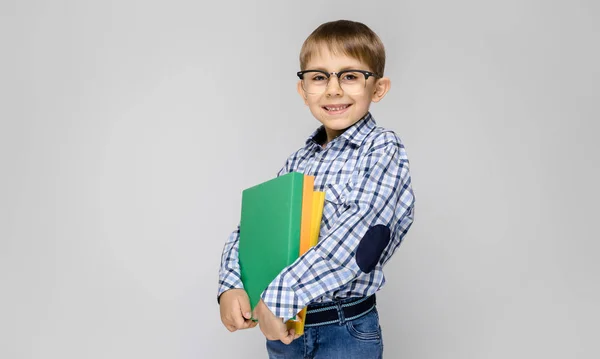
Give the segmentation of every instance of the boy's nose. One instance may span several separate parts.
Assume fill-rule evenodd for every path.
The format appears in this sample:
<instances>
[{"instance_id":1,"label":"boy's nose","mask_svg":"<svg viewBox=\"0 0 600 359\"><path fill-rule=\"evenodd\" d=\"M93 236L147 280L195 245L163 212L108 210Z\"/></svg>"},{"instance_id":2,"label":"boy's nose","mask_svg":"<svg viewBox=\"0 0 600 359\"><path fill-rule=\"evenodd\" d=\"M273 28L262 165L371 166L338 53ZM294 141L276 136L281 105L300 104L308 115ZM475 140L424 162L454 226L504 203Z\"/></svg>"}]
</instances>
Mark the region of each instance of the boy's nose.
<instances>
[{"instance_id":1,"label":"boy's nose","mask_svg":"<svg viewBox=\"0 0 600 359\"><path fill-rule=\"evenodd\" d=\"M327 84L326 93L327 96L340 96L344 93L341 87L338 79L337 76L330 76L330 77Z\"/></svg>"}]
</instances>

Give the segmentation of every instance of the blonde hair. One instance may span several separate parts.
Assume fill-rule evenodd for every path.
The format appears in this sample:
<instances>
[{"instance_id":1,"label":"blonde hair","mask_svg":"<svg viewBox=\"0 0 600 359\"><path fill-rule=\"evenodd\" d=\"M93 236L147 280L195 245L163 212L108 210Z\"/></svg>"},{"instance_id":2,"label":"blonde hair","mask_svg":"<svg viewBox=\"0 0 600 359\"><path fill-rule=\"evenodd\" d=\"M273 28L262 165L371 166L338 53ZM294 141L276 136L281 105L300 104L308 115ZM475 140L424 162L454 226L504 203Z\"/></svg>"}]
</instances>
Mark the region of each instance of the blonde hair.
<instances>
[{"instance_id":1,"label":"blonde hair","mask_svg":"<svg viewBox=\"0 0 600 359\"><path fill-rule=\"evenodd\" d=\"M348 20L339 20L322 24L313 31L303 43L299 57L301 70L306 70L306 66L314 54L318 52L321 45L325 45L331 53L338 55L341 54L349 56L367 64L374 73L379 76L383 76L385 65L385 51L384 46L378 35L367 26L362 23Z\"/></svg>"}]
</instances>

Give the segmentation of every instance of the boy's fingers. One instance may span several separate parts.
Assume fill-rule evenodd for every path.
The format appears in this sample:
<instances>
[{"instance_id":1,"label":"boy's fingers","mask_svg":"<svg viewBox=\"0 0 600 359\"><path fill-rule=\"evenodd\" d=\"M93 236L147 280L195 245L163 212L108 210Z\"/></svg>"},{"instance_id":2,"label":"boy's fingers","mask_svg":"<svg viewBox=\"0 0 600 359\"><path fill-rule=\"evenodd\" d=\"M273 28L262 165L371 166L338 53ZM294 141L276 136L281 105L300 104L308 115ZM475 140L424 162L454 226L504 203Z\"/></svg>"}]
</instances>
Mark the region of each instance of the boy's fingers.
<instances>
[{"instance_id":1,"label":"boy's fingers","mask_svg":"<svg viewBox=\"0 0 600 359\"><path fill-rule=\"evenodd\" d=\"M254 320L249 319L244 321L244 329L252 328L256 326L259 323L252 321Z\"/></svg>"},{"instance_id":2,"label":"boy's fingers","mask_svg":"<svg viewBox=\"0 0 600 359\"><path fill-rule=\"evenodd\" d=\"M225 325L226 329L227 329L231 332L235 332L236 330L236 328L232 325Z\"/></svg>"},{"instance_id":3,"label":"boy's fingers","mask_svg":"<svg viewBox=\"0 0 600 359\"><path fill-rule=\"evenodd\" d=\"M228 315L226 315L221 317L222 322L226 327L231 325L233 322L230 316Z\"/></svg>"},{"instance_id":4,"label":"boy's fingers","mask_svg":"<svg viewBox=\"0 0 600 359\"><path fill-rule=\"evenodd\" d=\"M250 319L251 317L251 309L248 297L240 296L238 298L238 303L242 314L245 319Z\"/></svg>"},{"instance_id":5,"label":"boy's fingers","mask_svg":"<svg viewBox=\"0 0 600 359\"><path fill-rule=\"evenodd\" d=\"M287 345L291 344L293 340L294 336L292 335L285 335L284 337L280 339L282 343L286 344Z\"/></svg>"},{"instance_id":6,"label":"boy's fingers","mask_svg":"<svg viewBox=\"0 0 600 359\"><path fill-rule=\"evenodd\" d=\"M251 320L244 320L243 329L246 329L251 328L256 325L253 325L254 322Z\"/></svg>"},{"instance_id":7,"label":"boy's fingers","mask_svg":"<svg viewBox=\"0 0 600 359\"><path fill-rule=\"evenodd\" d=\"M286 344L287 345L291 344L294 339L295 333L295 329L292 329L288 330L290 331L286 330L282 333L283 335L284 336L280 339L282 343Z\"/></svg>"},{"instance_id":8,"label":"boy's fingers","mask_svg":"<svg viewBox=\"0 0 600 359\"><path fill-rule=\"evenodd\" d=\"M245 321L241 314L241 313L237 312L233 313L233 325L238 329L246 328L245 327Z\"/></svg>"},{"instance_id":9,"label":"boy's fingers","mask_svg":"<svg viewBox=\"0 0 600 359\"><path fill-rule=\"evenodd\" d=\"M234 303L231 314L231 319L232 323L237 329L241 329L244 328L244 319L242 316L239 305L239 301L236 300Z\"/></svg>"}]
</instances>

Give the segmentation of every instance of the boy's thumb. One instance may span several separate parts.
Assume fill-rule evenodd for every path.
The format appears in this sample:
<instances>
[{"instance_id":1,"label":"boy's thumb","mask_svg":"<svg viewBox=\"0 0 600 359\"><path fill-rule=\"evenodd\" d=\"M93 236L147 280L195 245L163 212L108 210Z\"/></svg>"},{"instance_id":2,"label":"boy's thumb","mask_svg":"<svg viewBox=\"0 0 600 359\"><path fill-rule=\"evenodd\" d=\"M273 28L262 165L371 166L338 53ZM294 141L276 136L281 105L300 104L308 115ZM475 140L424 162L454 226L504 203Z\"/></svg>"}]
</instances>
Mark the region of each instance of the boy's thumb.
<instances>
[{"instance_id":1,"label":"boy's thumb","mask_svg":"<svg viewBox=\"0 0 600 359\"><path fill-rule=\"evenodd\" d=\"M241 312L244 318L247 319L251 319L251 312L250 304L248 299L239 299L239 301Z\"/></svg>"}]
</instances>

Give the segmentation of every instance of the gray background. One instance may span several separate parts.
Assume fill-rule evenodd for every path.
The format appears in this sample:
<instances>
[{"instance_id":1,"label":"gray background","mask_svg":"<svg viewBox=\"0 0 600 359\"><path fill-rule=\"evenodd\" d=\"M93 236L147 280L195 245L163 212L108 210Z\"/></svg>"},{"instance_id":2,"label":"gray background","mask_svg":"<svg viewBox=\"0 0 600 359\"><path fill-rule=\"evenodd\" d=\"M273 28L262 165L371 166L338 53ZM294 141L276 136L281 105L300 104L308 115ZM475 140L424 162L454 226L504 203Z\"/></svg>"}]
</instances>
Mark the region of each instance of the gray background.
<instances>
[{"instance_id":1,"label":"gray background","mask_svg":"<svg viewBox=\"0 0 600 359\"><path fill-rule=\"evenodd\" d=\"M465 0L359 2L341 1L268 2L134 1L0 1L0 358L265 358L264 343L259 329L231 334L221 326L215 296L222 243L238 221L241 189L271 178L318 124L296 93L297 56L303 40L321 22L344 18L365 22L379 34L388 49L387 75L394 81L388 97L371 109L379 124L396 130L407 147L417 201L415 224L386 270L388 283L379 295L386 358L598 358L600 350L597 344L600 301L598 252L599 150L595 137L599 128L600 5L597 1Z\"/></svg>"}]
</instances>

